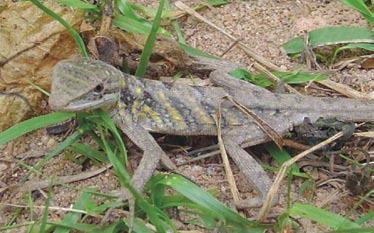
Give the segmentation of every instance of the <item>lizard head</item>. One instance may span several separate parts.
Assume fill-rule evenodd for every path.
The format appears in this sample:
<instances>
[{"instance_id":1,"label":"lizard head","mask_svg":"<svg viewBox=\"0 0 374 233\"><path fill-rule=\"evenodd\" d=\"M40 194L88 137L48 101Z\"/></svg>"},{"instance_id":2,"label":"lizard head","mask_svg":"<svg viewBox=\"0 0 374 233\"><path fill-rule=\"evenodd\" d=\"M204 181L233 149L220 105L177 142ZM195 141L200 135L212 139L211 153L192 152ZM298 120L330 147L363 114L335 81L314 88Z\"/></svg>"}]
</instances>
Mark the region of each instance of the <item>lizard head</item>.
<instances>
[{"instance_id":1,"label":"lizard head","mask_svg":"<svg viewBox=\"0 0 374 233\"><path fill-rule=\"evenodd\" d=\"M121 86L125 84L123 73L112 66L101 61L84 58L75 58L77 59L64 60L58 63L53 70L52 79L51 94L49 98L49 104L53 110L66 111L79 111L90 110L115 104L119 98Z\"/></svg>"}]
</instances>

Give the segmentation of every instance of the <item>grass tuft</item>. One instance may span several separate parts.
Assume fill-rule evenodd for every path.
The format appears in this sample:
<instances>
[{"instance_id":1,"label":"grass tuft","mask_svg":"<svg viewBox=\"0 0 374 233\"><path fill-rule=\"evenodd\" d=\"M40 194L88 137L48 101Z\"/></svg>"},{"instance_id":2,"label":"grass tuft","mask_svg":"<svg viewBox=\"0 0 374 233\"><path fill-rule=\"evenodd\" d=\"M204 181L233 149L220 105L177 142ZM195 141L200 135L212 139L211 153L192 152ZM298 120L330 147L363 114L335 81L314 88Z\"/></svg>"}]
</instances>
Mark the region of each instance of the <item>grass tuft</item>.
<instances>
[{"instance_id":1,"label":"grass tuft","mask_svg":"<svg viewBox=\"0 0 374 233\"><path fill-rule=\"evenodd\" d=\"M165 4L165 0L160 0L159 7L158 7L156 15L153 21L153 22L150 34L149 34L147 39L143 50L141 56L140 61L135 73L135 76L139 77L143 77L146 71L146 68L148 64L150 56L151 56L152 50L156 40L157 35L157 31L159 30L161 19L163 9Z\"/></svg>"}]
</instances>

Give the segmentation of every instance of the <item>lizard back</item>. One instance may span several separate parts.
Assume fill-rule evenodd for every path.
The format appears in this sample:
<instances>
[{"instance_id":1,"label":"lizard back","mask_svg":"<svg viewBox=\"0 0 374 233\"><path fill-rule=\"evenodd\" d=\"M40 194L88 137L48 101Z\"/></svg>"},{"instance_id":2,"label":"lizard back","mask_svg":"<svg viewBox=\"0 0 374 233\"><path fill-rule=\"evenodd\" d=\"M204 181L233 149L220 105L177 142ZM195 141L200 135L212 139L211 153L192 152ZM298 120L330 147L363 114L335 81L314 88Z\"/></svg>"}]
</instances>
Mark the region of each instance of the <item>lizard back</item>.
<instances>
[{"instance_id":1,"label":"lizard back","mask_svg":"<svg viewBox=\"0 0 374 233\"><path fill-rule=\"evenodd\" d=\"M228 95L224 89L220 87L189 86L184 84L170 84L154 80L138 79L132 76L126 75L126 87L121 90L120 104L123 105L122 109L124 113L130 115L133 121L141 125L146 129L153 132L181 135L216 135L216 123L214 117L218 114L218 109L224 97ZM233 106L225 102L222 106L221 114L222 118L222 127L243 125L248 123L248 118L241 112Z\"/></svg>"}]
</instances>

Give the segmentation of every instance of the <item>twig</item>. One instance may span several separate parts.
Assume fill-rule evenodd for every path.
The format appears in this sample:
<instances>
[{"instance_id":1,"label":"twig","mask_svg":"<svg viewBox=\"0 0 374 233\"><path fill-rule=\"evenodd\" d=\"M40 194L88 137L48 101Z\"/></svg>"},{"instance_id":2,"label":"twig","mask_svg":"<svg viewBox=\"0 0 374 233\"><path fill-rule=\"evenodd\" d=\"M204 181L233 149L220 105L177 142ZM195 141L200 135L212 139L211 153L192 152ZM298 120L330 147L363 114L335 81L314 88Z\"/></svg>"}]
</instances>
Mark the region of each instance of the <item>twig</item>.
<instances>
[{"instance_id":1,"label":"twig","mask_svg":"<svg viewBox=\"0 0 374 233\"><path fill-rule=\"evenodd\" d=\"M365 132L360 132L354 133L355 136L366 137L370 138L374 138L374 131L369 131Z\"/></svg>"},{"instance_id":2,"label":"twig","mask_svg":"<svg viewBox=\"0 0 374 233\"><path fill-rule=\"evenodd\" d=\"M321 80L317 82L331 89L348 97L354 98L369 99L374 99L370 95L363 93L360 92L349 87L349 86L329 80Z\"/></svg>"},{"instance_id":3,"label":"twig","mask_svg":"<svg viewBox=\"0 0 374 233\"><path fill-rule=\"evenodd\" d=\"M273 202L273 200L277 193L282 181L285 176L288 169L291 166L296 162L307 155L325 146L343 136L345 134L342 132L340 132L322 142L299 154L282 164L282 165L275 179L275 180L270 188L265 200L264 204L260 210L257 219L261 222L265 219Z\"/></svg>"},{"instance_id":4,"label":"twig","mask_svg":"<svg viewBox=\"0 0 374 233\"><path fill-rule=\"evenodd\" d=\"M310 146L296 142L292 140L288 139L283 139L285 146L287 146L287 147L299 150L306 150L310 148Z\"/></svg>"},{"instance_id":5,"label":"twig","mask_svg":"<svg viewBox=\"0 0 374 233\"><path fill-rule=\"evenodd\" d=\"M221 153L221 157L223 162L226 175L230 188L233 197L234 203L240 202L240 198L239 193L234 177L233 172L232 172L226 151L222 138L221 127L221 103L219 106L218 112L216 117L213 118L215 119L217 126L217 131L218 143Z\"/></svg>"},{"instance_id":6,"label":"twig","mask_svg":"<svg viewBox=\"0 0 374 233\"><path fill-rule=\"evenodd\" d=\"M277 131L272 128L269 124L258 116L252 111L243 105L241 104L230 96L226 96L226 98L230 101L241 111L245 114L252 120L254 120L254 123L260 127L264 132L264 133L272 139L276 144L279 148L282 148L284 144L282 137L279 135Z\"/></svg>"},{"instance_id":7,"label":"twig","mask_svg":"<svg viewBox=\"0 0 374 233\"><path fill-rule=\"evenodd\" d=\"M71 212L84 214L93 216L97 217L99 215L93 215L86 211L78 209L68 208L61 207L55 206L49 206L48 205L48 210L54 210L67 212ZM7 203L0 203L0 206L7 206L21 208L31 208L30 206L26 205L15 204ZM43 209L45 209L47 206L37 206L33 205L32 208Z\"/></svg>"},{"instance_id":8,"label":"twig","mask_svg":"<svg viewBox=\"0 0 374 233\"><path fill-rule=\"evenodd\" d=\"M17 185L16 184L16 189L18 187L21 192L29 191L34 191L39 189L43 189L48 187L51 185L57 185L63 183L70 183L78 181L87 179L97 175L103 172L112 167L112 165L111 164L99 169L98 169L94 171L85 172L75 175L68 176L56 177L57 183L51 183L50 179L39 181L29 181L21 185Z\"/></svg>"},{"instance_id":9,"label":"twig","mask_svg":"<svg viewBox=\"0 0 374 233\"><path fill-rule=\"evenodd\" d=\"M234 47L238 44L238 42L242 40L242 38L241 40L240 38L232 42L226 50L224 50L224 52L220 53L222 54L218 56L222 57L227 53Z\"/></svg>"},{"instance_id":10,"label":"twig","mask_svg":"<svg viewBox=\"0 0 374 233\"><path fill-rule=\"evenodd\" d=\"M206 154L204 154L193 159L183 162L177 165L179 166L191 163L192 162L207 158L214 156L219 154L220 152L219 150L215 150L215 151L210 152ZM245 142L240 145L242 148L246 148L251 146L266 142L270 140L267 138L262 138L260 139L255 139L248 141ZM214 148L218 148L216 144L215 146L214 144ZM213 146L211 146L212 147L213 149Z\"/></svg>"},{"instance_id":11,"label":"twig","mask_svg":"<svg viewBox=\"0 0 374 233\"><path fill-rule=\"evenodd\" d=\"M210 152L197 157L184 162L182 162L176 165L179 166L185 165L199 160L200 160L214 156L220 154L220 151L219 150L215 150L215 151Z\"/></svg>"}]
</instances>

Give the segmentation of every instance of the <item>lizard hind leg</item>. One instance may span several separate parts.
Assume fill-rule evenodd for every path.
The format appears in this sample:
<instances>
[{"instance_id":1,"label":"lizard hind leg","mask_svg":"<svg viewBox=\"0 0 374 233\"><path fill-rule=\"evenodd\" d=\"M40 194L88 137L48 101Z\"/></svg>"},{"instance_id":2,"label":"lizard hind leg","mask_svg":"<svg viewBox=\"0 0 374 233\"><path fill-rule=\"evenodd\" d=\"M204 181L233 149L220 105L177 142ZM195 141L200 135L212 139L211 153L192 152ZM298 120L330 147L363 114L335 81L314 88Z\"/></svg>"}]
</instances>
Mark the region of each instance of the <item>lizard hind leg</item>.
<instances>
[{"instance_id":1,"label":"lizard hind leg","mask_svg":"<svg viewBox=\"0 0 374 233\"><path fill-rule=\"evenodd\" d=\"M223 135L223 142L226 149L229 155L233 160L240 170L244 175L251 186L258 192L258 197L250 198L240 201L234 204L239 208L243 208L260 207L263 203L272 183L271 180L267 174L263 169L259 163L238 144L238 138L236 138L234 134ZM239 131L242 132L240 128Z\"/></svg>"}]
</instances>

